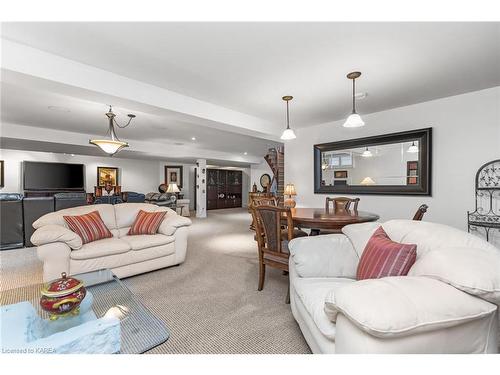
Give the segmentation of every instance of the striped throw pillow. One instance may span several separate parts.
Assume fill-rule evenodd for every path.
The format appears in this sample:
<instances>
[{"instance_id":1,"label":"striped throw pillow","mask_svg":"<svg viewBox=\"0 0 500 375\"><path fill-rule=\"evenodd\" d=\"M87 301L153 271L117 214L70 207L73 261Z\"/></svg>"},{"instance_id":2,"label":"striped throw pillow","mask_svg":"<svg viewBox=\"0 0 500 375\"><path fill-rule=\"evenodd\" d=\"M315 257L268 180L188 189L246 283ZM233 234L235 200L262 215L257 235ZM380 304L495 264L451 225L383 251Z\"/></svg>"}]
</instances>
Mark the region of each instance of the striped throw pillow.
<instances>
[{"instance_id":1,"label":"striped throw pillow","mask_svg":"<svg viewBox=\"0 0 500 375\"><path fill-rule=\"evenodd\" d=\"M166 213L166 211L156 212L148 212L140 210L127 235L138 235L147 234L151 235L156 234L161 224Z\"/></svg>"},{"instance_id":2,"label":"striped throw pillow","mask_svg":"<svg viewBox=\"0 0 500 375\"><path fill-rule=\"evenodd\" d=\"M98 211L93 211L87 214L76 216L63 216L70 230L71 230L81 237L83 245L84 244L102 239L112 237L112 234L106 226L103 221Z\"/></svg>"},{"instance_id":3,"label":"striped throw pillow","mask_svg":"<svg viewBox=\"0 0 500 375\"><path fill-rule=\"evenodd\" d=\"M360 259L357 270L357 280L372 279L380 278L390 276L403 276L407 275L411 267L414 263L416 259L416 250L417 246L414 244L404 244L395 242L390 239L382 227L377 229L369 240Z\"/></svg>"}]
</instances>

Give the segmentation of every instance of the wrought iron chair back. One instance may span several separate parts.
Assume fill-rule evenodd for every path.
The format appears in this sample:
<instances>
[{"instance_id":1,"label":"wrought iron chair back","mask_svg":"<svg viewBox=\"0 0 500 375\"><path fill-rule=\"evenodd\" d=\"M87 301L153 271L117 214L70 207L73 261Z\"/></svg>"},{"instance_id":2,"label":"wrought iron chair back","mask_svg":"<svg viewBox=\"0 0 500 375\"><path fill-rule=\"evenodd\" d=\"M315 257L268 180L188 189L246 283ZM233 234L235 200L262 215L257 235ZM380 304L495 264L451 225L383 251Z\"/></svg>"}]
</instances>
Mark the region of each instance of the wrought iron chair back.
<instances>
[{"instance_id":1,"label":"wrought iron chair back","mask_svg":"<svg viewBox=\"0 0 500 375\"><path fill-rule=\"evenodd\" d=\"M468 219L468 232L477 231L481 227L484 231L486 236L486 240L490 241L490 231L495 230L500 231L500 158L487 163L480 167L476 174L475 181L475 210L472 212L467 211Z\"/></svg>"}]
</instances>

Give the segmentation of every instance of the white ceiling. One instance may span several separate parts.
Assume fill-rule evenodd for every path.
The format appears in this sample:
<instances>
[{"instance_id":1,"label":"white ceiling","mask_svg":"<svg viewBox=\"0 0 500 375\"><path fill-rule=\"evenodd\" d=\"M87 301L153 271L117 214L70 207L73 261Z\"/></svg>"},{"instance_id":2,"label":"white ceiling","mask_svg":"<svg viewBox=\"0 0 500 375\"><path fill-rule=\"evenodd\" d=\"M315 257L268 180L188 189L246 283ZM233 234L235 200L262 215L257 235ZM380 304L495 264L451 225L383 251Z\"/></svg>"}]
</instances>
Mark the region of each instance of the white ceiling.
<instances>
[{"instance_id":1,"label":"white ceiling","mask_svg":"<svg viewBox=\"0 0 500 375\"><path fill-rule=\"evenodd\" d=\"M108 128L108 121L105 115L109 108L99 100L86 100L72 96L58 94L29 87L1 82L1 118L3 122L92 135L105 136ZM270 147L276 147L279 143L267 140L211 128L181 120L170 114L166 114L159 110L139 111L135 108L116 106L113 110L119 123L123 125L128 119L126 114L133 113L137 116L128 127L122 129L116 128L118 137L129 142L133 148L134 140L139 141L161 144L166 148L174 146L189 146L194 154L202 154L204 150L217 150L240 155L248 154L258 157L262 157ZM53 106L65 108L70 112L51 111L47 108ZM193 142L192 137L197 138Z\"/></svg>"},{"instance_id":2,"label":"white ceiling","mask_svg":"<svg viewBox=\"0 0 500 375\"><path fill-rule=\"evenodd\" d=\"M344 118L350 111L350 84L344 76L351 70L361 70L363 74L358 82L358 91L368 92L368 97L358 104L359 113L369 113L490 87L500 85L500 23L179 23L45 23L2 23L3 37L42 50L241 112L274 122L284 123L284 105L280 97L286 94L296 97L291 103L291 126L300 127ZM155 122L147 119L149 126Z\"/></svg>"}]
</instances>

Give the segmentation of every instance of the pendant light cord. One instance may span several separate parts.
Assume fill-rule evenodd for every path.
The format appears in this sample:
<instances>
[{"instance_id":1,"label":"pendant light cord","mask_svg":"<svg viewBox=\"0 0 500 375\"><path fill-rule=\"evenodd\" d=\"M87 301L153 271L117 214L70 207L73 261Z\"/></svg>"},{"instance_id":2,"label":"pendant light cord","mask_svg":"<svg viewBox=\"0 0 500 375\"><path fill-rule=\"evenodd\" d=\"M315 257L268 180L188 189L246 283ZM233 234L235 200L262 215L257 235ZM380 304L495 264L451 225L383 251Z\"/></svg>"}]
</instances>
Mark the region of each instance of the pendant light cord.
<instances>
[{"instance_id":1,"label":"pendant light cord","mask_svg":"<svg viewBox=\"0 0 500 375\"><path fill-rule=\"evenodd\" d=\"M289 129L289 100L286 101L287 107L287 129Z\"/></svg>"},{"instance_id":2,"label":"pendant light cord","mask_svg":"<svg viewBox=\"0 0 500 375\"><path fill-rule=\"evenodd\" d=\"M352 96L353 104L353 113L356 113L355 106L355 79L351 80L353 81L353 98Z\"/></svg>"}]
</instances>

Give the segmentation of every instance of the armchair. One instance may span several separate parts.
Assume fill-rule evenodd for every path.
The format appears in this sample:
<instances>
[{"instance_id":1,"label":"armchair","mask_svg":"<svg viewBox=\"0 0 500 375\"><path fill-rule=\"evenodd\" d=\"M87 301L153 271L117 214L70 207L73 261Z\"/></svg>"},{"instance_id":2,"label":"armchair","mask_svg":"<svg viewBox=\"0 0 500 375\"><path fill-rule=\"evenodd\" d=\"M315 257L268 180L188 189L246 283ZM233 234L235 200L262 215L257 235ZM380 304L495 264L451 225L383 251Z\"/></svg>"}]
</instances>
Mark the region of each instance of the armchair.
<instances>
[{"instance_id":1,"label":"armchair","mask_svg":"<svg viewBox=\"0 0 500 375\"><path fill-rule=\"evenodd\" d=\"M499 351L500 338L498 334L498 306L500 302L500 251L484 241L465 232L444 225L410 220L393 220L382 224L376 223L355 224L344 227L342 234L337 234L293 239L289 245L290 253L289 268L291 309L307 342L314 353L495 353ZM417 244L417 260L407 276L356 281L355 277L357 265L370 236L381 225L394 241ZM468 277L463 276L463 269L470 269ZM468 250L456 250L459 246ZM478 266L470 267L476 262Z\"/></svg>"}]
</instances>

